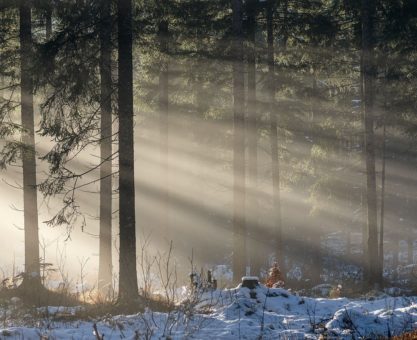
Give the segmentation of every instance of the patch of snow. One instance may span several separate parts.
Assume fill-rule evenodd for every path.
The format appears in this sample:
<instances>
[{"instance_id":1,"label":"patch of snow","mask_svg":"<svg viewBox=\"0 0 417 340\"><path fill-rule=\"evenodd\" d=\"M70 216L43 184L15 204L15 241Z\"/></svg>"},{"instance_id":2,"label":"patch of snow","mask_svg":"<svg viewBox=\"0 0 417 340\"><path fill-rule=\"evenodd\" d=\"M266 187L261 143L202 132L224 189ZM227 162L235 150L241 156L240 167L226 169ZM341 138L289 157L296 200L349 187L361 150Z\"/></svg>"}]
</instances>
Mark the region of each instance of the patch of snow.
<instances>
[{"instance_id":1,"label":"patch of snow","mask_svg":"<svg viewBox=\"0 0 417 340\"><path fill-rule=\"evenodd\" d=\"M95 339L94 324L96 324L99 335L107 339L161 338L182 339L186 338L203 339L258 339L262 333L263 339L278 339L282 338L301 339L318 339L322 334L332 338L345 339L386 337L417 328L417 297L390 297L383 295L372 300L340 298L336 299L312 298L298 296L282 288L268 288L260 284L255 290L240 288L208 291L203 293L199 302L191 312L185 308L179 307L176 311L169 313L157 313L148 309L143 313L132 315L124 315L84 321L56 321L52 322L39 321L36 327L11 325L0 330L0 339L12 338L37 339L43 337L62 339ZM58 314L62 307L48 307L47 312ZM72 311L76 313L78 307L74 307Z\"/></svg>"}]
</instances>

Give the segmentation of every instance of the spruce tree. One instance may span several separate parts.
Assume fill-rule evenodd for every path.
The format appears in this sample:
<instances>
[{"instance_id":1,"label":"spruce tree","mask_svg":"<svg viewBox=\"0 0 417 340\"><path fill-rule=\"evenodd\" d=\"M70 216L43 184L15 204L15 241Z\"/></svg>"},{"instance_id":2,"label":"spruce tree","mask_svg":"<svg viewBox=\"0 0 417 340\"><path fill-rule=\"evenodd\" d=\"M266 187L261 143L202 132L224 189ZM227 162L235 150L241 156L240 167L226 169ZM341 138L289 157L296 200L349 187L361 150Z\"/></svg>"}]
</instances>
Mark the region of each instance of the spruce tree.
<instances>
[{"instance_id":1,"label":"spruce tree","mask_svg":"<svg viewBox=\"0 0 417 340\"><path fill-rule=\"evenodd\" d=\"M118 33L118 93L119 137L119 215L120 238L119 259L119 299L122 304L132 304L138 296L138 287L136 263L136 235L135 202L134 157L134 128L133 95L133 72L132 49L132 0L118 0L117 7Z\"/></svg>"},{"instance_id":2,"label":"spruce tree","mask_svg":"<svg viewBox=\"0 0 417 340\"><path fill-rule=\"evenodd\" d=\"M24 289L38 289L41 284L40 271L39 242L38 212L37 197L35 135L33 100L34 87L33 89L32 69L33 47L31 6L30 2L23 1L19 6L20 30L19 36L20 40L21 86L21 117L23 132L22 140L24 147L22 150L23 180L24 212L25 254L25 275L23 285Z\"/></svg>"},{"instance_id":3,"label":"spruce tree","mask_svg":"<svg viewBox=\"0 0 417 340\"><path fill-rule=\"evenodd\" d=\"M232 21L233 30L232 42L233 76L233 158L233 231L234 235L233 258L233 280L238 283L241 277L245 275L246 271L246 237L245 214L245 124L244 101L244 80L243 57L243 7L242 0L232 0L233 22Z\"/></svg>"},{"instance_id":4,"label":"spruce tree","mask_svg":"<svg viewBox=\"0 0 417 340\"><path fill-rule=\"evenodd\" d=\"M367 216L367 255L368 259L367 268L367 281L370 286L381 282L381 276L380 267L378 264L378 238L377 215L376 179L375 160L374 123L374 107L375 85L376 69L374 57L374 34L375 4L374 0L362 0L362 58L363 86L363 101L365 134L366 183Z\"/></svg>"},{"instance_id":5,"label":"spruce tree","mask_svg":"<svg viewBox=\"0 0 417 340\"><path fill-rule=\"evenodd\" d=\"M104 0L100 2L100 20L99 25L100 47L100 109L101 113L100 140L100 158L102 163L100 166L100 206L99 263L98 288L102 293L107 294L111 291L112 287L112 71L111 67L112 57L112 44L111 37L112 29L111 0Z\"/></svg>"}]
</instances>

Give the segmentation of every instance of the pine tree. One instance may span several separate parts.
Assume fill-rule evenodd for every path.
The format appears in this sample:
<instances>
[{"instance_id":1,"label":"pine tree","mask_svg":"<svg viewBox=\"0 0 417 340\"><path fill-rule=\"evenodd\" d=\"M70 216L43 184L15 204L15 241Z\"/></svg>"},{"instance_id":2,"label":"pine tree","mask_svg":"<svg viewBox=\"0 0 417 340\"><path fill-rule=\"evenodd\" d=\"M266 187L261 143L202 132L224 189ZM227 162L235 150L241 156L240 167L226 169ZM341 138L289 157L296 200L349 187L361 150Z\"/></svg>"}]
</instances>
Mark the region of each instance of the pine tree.
<instances>
[{"instance_id":1,"label":"pine tree","mask_svg":"<svg viewBox=\"0 0 417 340\"><path fill-rule=\"evenodd\" d=\"M22 149L23 177L24 213L25 243L25 276L22 286L31 290L36 289L41 285L40 271L39 240L38 215L36 177L35 138L33 99L33 88L32 69L31 65L33 49L32 33L31 4L28 2L22 2L19 7L20 25L20 51L21 73L21 113L23 133L22 140L24 144L24 148Z\"/></svg>"},{"instance_id":2,"label":"pine tree","mask_svg":"<svg viewBox=\"0 0 417 340\"><path fill-rule=\"evenodd\" d=\"M245 144L244 91L243 49L243 11L242 0L232 0L233 20L232 54L233 62L233 114L234 118L233 133L234 134L233 141L233 231L234 235L233 252L233 276L235 282L239 282L241 277L245 275L246 269L246 237L245 214Z\"/></svg>"},{"instance_id":3,"label":"pine tree","mask_svg":"<svg viewBox=\"0 0 417 340\"><path fill-rule=\"evenodd\" d=\"M367 281L370 286L381 282L381 276L380 267L378 264L378 238L377 215L376 181L375 162L374 125L374 112L373 114L374 101L376 69L374 58L374 30L375 8L374 0L362 0L362 57L363 83L363 101L365 128L365 148L366 170L367 183L366 187L367 211L367 226L368 230L367 251L368 260L367 267Z\"/></svg>"},{"instance_id":4,"label":"pine tree","mask_svg":"<svg viewBox=\"0 0 417 340\"><path fill-rule=\"evenodd\" d=\"M99 249L99 266L98 287L101 292L107 295L112 290L112 99L111 101L112 93L111 59L112 52L111 43L112 20L111 11L111 0L100 1L100 20L99 24L100 46L100 77L101 86L100 101L101 121L100 134L101 132L100 155L102 163L100 167L100 231L99 240L100 244Z\"/></svg>"},{"instance_id":5,"label":"pine tree","mask_svg":"<svg viewBox=\"0 0 417 340\"><path fill-rule=\"evenodd\" d=\"M119 131L119 151L119 213L120 235L119 266L119 299L121 303L132 304L138 296L138 287L136 261L136 234L135 211L135 192L134 169L134 123L133 100L133 73L132 50L132 0L118 0L117 6L118 24L118 97Z\"/></svg>"},{"instance_id":6,"label":"pine tree","mask_svg":"<svg viewBox=\"0 0 417 340\"><path fill-rule=\"evenodd\" d=\"M280 187L280 171L279 160L277 114L275 110L275 68L274 33L274 26L273 22L275 5L275 0L269 0L267 4L267 42L268 84L269 105L270 133L271 163L272 161L272 176L274 221L274 229L273 233L274 245L273 243L276 259L282 269L284 263L283 255L282 232L281 210Z\"/></svg>"},{"instance_id":7,"label":"pine tree","mask_svg":"<svg viewBox=\"0 0 417 340\"><path fill-rule=\"evenodd\" d=\"M249 240L248 245L250 259L251 273L260 276L263 261L261 253L261 249L263 248L262 233L259 227L258 204L257 196L258 182L258 114L256 93L257 89L256 68L256 59L257 55L256 44L256 24L258 4L256 0L251 0L246 3L247 20L247 60L248 75L247 88L247 120L248 168L248 184L250 189L248 192L248 220L247 218Z\"/></svg>"},{"instance_id":8,"label":"pine tree","mask_svg":"<svg viewBox=\"0 0 417 340\"><path fill-rule=\"evenodd\" d=\"M171 239L171 231L169 227L169 166L168 162L169 134L169 59L169 52L168 48L169 44L169 24L167 16L167 6L163 4L163 1L159 1L158 6L159 21L158 24L158 36L160 59L160 67L158 83L159 91L159 121L160 143L161 171L161 180L163 184L162 188L163 192L161 202L161 210L162 221L161 225L163 233L169 242Z\"/></svg>"}]
</instances>

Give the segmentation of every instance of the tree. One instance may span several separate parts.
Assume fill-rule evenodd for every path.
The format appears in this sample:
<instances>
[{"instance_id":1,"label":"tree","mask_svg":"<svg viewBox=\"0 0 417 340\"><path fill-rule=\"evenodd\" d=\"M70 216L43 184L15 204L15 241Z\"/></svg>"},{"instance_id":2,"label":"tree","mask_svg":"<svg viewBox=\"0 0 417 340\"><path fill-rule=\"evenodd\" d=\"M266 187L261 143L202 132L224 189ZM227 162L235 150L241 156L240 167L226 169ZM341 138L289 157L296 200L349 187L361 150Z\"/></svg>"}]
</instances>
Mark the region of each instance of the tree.
<instances>
[{"instance_id":1,"label":"tree","mask_svg":"<svg viewBox=\"0 0 417 340\"><path fill-rule=\"evenodd\" d=\"M111 291L112 281L112 178L112 102L111 98L112 92L111 61L112 48L111 47L111 33L112 29L111 4L110 0L100 1L100 20L99 25L100 47L100 78L101 88L100 99L101 125L100 129L101 133L100 156L102 162L100 168L100 209L99 264L98 287L101 292L106 294Z\"/></svg>"},{"instance_id":2,"label":"tree","mask_svg":"<svg viewBox=\"0 0 417 340\"><path fill-rule=\"evenodd\" d=\"M382 276L384 269L384 230L385 208L385 196L386 174L386 124L385 111L384 113L383 123L382 146L382 154L381 156L382 160L381 181L381 195L380 218L379 241L378 255L379 271L380 272L381 286L383 283L383 276ZM386 110L386 104L384 108Z\"/></svg>"},{"instance_id":3,"label":"tree","mask_svg":"<svg viewBox=\"0 0 417 340\"><path fill-rule=\"evenodd\" d=\"M373 111L374 99L374 90L376 74L376 70L374 58L374 30L375 6L374 0L362 0L362 58L363 86L363 105L364 113L365 135L366 182L367 220L368 235L367 244L367 255L368 259L367 268L367 280L369 285L381 282L381 269L378 263L378 237L377 214L376 180L375 163L374 126L374 115Z\"/></svg>"},{"instance_id":4,"label":"tree","mask_svg":"<svg viewBox=\"0 0 417 340\"><path fill-rule=\"evenodd\" d=\"M273 204L274 218L273 245L276 258L281 268L283 268L282 235L281 206L280 193L280 170L279 161L277 114L275 110L275 63L274 59L275 55L274 48L274 26L273 22L275 2L274 0L268 0L267 7L267 42L268 48L267 52L268 74L269 115L270 123L270 141L272 170Z\"/></svg>"},{"instance_id":5,"label":"tree","mask_svg":"<svg viewBox=\"0 0 417 340\"><path fill-rule=\"evenodd\" d=\"M118 0L117 6L118 16L118 97L119 123L119 150L123 150L119 154L119 213L120 235L119 268L119 302L131 304L138 296L137 268L136 267L136 236L135 213L135 192L134 169L134 124L133 101L133 74L132 51L132 4L131 0Z\"/></svg>"},{"instance_id":6,"label":"tree","mask_svg":"<svg viewBox=\"0 0 417 340\"><path fill-rule=\"evenodd\" d=\"M233 231L234 235L233 248L233 276L235 282L239 282L241 277L245 275L246 259L246 237L245 214L245 135L244 131L245 127L244 108L244 81L243 58L243 31L242 27L243 15L242 0L232 0L233 22L232 52L233 64L233 163Z\"/></svg>"},{"instance_id":7,"label":"tree","mask_svg":"<svg viewBox=\"0 0 417 340\"><path fill-rule=\"evenodd\" d=\"M36 174L35 139L33 100L33 84L31 63L33 50L31 14L31 7L30 3L26 1L22 1L19 8L20 22L20 47L21 69L21 116L23 132L22 140L24 145L22 149L23 177L24 213L25 249L25 280L22 286L32 289L37 286L41 286L40 275L39 242Z\"/></svg>"},{"instance_id":8,"label":"tree","mask_svg":"<svg viewBox=\"0 0 417 340\"><path fill-rule=\"evenodd\" d=\"M168 88L169 82L168 43L169 25L167 17L166 8L162 2L164 1L159 1L158 6L159 19L158 26L158 35L160 58L159 84L159 99L158 103L159 107L159 122L160 144L161 172L162 180L164 184L162 189L163 191L161 202L162 215L161 224L162 230L168 241L170 241L170 229L168 225L169 221L168 215L169 207L169 183L168 179L169 173L168 165L169 127L169 92Z\"/></svg>"},{"instance_id":9,"label":"tree","mask_svg":"<svg viewBox=\"0 0 417 340\"><path fill-rule=\"evenodd\" d=\"M250 189L248 197L248 214L249 212L248 225L250 258L251 272L256 275L260 275L262 264L262 255L259 253L262 248L262 232L259 228L258 203L257 199L258 155L258 115L257 111L256 84L257 81L256 76L256 24L257 8L258 4L256 0L251 0L246 3L247 19L247 37L248 43L247 52L248 78L247 85L248 89L247 96L247 116L248 136L247 140L248 148L248 182Z\"/></svg>"}]
</instances>

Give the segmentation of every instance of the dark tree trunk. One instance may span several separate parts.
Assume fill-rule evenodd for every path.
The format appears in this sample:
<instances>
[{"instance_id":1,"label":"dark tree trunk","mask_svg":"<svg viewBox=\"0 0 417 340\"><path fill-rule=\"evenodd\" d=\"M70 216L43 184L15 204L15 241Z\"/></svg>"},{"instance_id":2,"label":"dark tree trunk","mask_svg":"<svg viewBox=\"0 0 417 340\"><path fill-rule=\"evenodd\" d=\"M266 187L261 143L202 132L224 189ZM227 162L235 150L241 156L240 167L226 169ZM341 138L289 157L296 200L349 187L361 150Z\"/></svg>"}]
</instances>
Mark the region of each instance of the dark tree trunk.
<instances>
[{"instance_id":1,"label":"dark tree trunk","mask_svg":"<svg viewBox=\"0 0 417 340\"><path fill-rule=\"evenodd\" d=\"M385 207L385 195L386 173L386 116L385 118L386 112L384 112L383 125L382 148L382 159L381 182L381 196L380 219L379 242L379 248L378 252L379 258L379 269L381 273L381 286L383 283L384 261L384 229ZM384 105L384 110L386 110L386 105Z\"/></svg>"},{"instance_id":2,"label":"dark tree trunk","mask_svg":"<svg viewBox=\"0 0 417 340\"><path fill-rule=\"evenodd\" d=\"M391 237L392 241L392 246L391 246L393 253L393 277L394 285L398 279L399 259L399 251L400 253L399 241L400 239L398 230L395 230L392 235Z\"/></svg>"},{"instance_id":3,"label":"dark tree trunk","mask_svg":"<svg viewBox=\"0 0 417 340\"><path fill-rule=\"evenodd\" d=\"M233 277L235 282L239 282L241 277L245 275L246 271L246 237L245 214L245 141L244 96L243 39L242 21L243 23L242 0L232 0L233 18L233 93L234 129L233 152L233 229L234 236L233 249Z\"/></svg>"},{"instance_id":4,"label":"dark tree trunk","mask_svg":"<svg viewBox=\"0 0 417 340\"><path fill-rule=\"evenodd\" d=\"M361 191L360 195L361 203L361 217L362 241L362 264L364 275L364 279L366 279L365 274L368 263L367 252L367 245L368 233L367 222L366 191L366 176L364 176L361 181ZM364 94L364 81L363 58L363 54L361 54L360 61L360 95L363 106ZM362 164L366 164L365 134L363 134L360 141L361 145L361 160Z\"/></svg>"},{"instance_id":5,"label":"dark tree trunk","mask_svg":"<svg viewBox=\"0 0 417 340\"><path fill-rule=\"evenodd\" d=\"M161 214L161 221L162 231L168 241L171 241L169 222L169 185L168 177L169 175L168 162L169 116L169 95L168 88L169 78L168 74L169 70L168 57L168 23L166 20L162 20L159 24L158 31L158 37L161 56L160 64L159 83L159 118L160 140L161 179L162 183Z\"/></svg>"},{"instance_id":6,"label":"dark tree trunk","mask_svg":"<svg viewBox=\"0 0 417 340\"><path fill-rule=\"evenodd\" d=\"M407 252L408 258L407 256L408 264L414 264L414 248L413 250L414 242L414 238L411 237L407 239ZM410 229L410 235L412 235L414 234L412 229Z\"/></svg>"},{"instance_id":7,"label":"dark tree trunk","mask_svg":"<svg viewBox=\"0 0 417 340\"><path fill-rule=\"evenodd\" d=\"M363 0L362 5L362 63L364 83L363 86L363 95L365 130L365 152L366 162L367 188L366 192L367 206L367 225L368 229L367 250L368 263L367 266L367 281L369 286L380 283L381 279L380 266L378 266L378 238L377 215L376 175L375 168L374 122L373 109L375 74L375 66L373 52L373 39L374 27L375 5L373 0Z\"/></svg>"},{"instance_id":8,"label":"dark tree trunk","mask_svg":"<svg viewBox=\"0 0 417 340\"><path fill-rule=\"evenodd\" d=\"M101 114L101 134L100 157L102 163L100 167L100 224L99 247L99 264L98 287L100 292L107 295L111 292L112 286L112 176L112 106L111 97L112 89L111 66L111 28L112 24L111 15L111 0L105 0L100 2L100 60L101 94L100 104Z\"/></svg>"},{"instance_id":9,"label":"dark tree trunk","mask_svg":"<svg viewBox=\"0 0 417 340\"><path fill-rule=\"evenodd\" d=\"M322 233L322 229L320 223L310 222L309 234L310 238L310 252L307 252L306 257L309 269L308 272L311 278L312 284L313 286L321 283L321 274L323 270L322 252L321 245ZM316 99L318 94L317 77L316 70L313 65L312 70L312 92L310 96L311 114L309 127L310 129L310 134L314 134L317 117L316 111L317 103ZM318 46L315 42L313 45L313 49L317 49ZM341 154L341 145L339 142L339 151Z\"/></svg>"},{"instance_id":10,"label":"dark tree trunk","mask_svg":"<svg viewBox=\"0 0 417 340\"><path fill-rule=\"evenodd\" d=\"M132 303L138 296L138 289L136 259L136 237L135 214L135 193L134 170L134 125L133 102L133 73L132 50L132 4L131 0L118 0L118 59L119 57L118 77L119 139L119 212L120 234L119 269L119 300L124 303Z\"/></svg>"},{"instance_id":11,"label":"dark tree trunk","mask_svg":"<svg viewBox=\"0 0 417 340\"><path fill-rule=\"evenodd\" d=\"M414 226L410 225L409 225L405 227L405 232L408 237L406 237L407 241L407 264L414 264L414 239L415 241L414 234ZM410 212L410 199L407 195L406 197L405 206L405 211L404 215L405 215Z\"/></svg>"},{"instance_id":12,"label":"dark tree trunk","mask_svg":"<svg viewBox=\"0 0 417 340\"><path fill-rule=\"evenodd\" d=\"M280 174L278 142L277 117L275 110L275 73L274 50L274 31L273 22L275 2L274 0L268 0L267 7L267 37L268 49L267 53L268 73L269 114L270 122L270 145L271 149L273 200L274 222L273 245L276 259L283 270L284 261L283 256L282 233L281 207L280 192Z\"/></svg>"},{"instance_id":13,"label":"dark tree trunk","mask_svg":"<svg viewBox=\"0 0 417 340\"><path fill-rule=\"evenodd\" d=\"M3 97L5 93L5 88L4 90L5 84L5 74L2 72L0 72L0 88L1 86L0 93L0 98L2 98ZM4 20L6 17L6 9L3 9L0 5L0 21L1 19L0 25L3 25ZM0 53L0 65L3 65L4 59L3 53Z\"/></svg>"},{"instance_id":14,"label":"dark tree trunk","mask_svg":"<svg viewBox=\"0 0 417 340\"><path fill-rule=\"evenodd\" d=\"M248 226L250 259L251 273L258 276L260 275L265 256L263 252L265 248L263 234L259 227L258 204L257 196L258 176L258 123L257 110L256 87L256 28L257 0L250 0L247 4L247 23L248 47L247 52L248 74L247 110L248 142L248 178L249 182L248 203L248 218L247 222Z\"/></svg>"},{"instance_id":15,"label":"dark tree trunk","mask_svg":"<svg viewBox=\"0 0 417 340\"><path fill-rule=\"evenodd\" d=\"M32 51L33 47L31 27L31 7L28 2L22 1L20 7L20 46L21 68L21 114L22 126L24 130L22 139L25 146L22 156L23 166L24 213L25 251L25 278L26 282L31 282L29 286L40 285L40 270L39 247L38 222L37 199L36 176L35 141L34 128L33 91L33 82L31 72Z\"/></svg>"}]
</instances>

